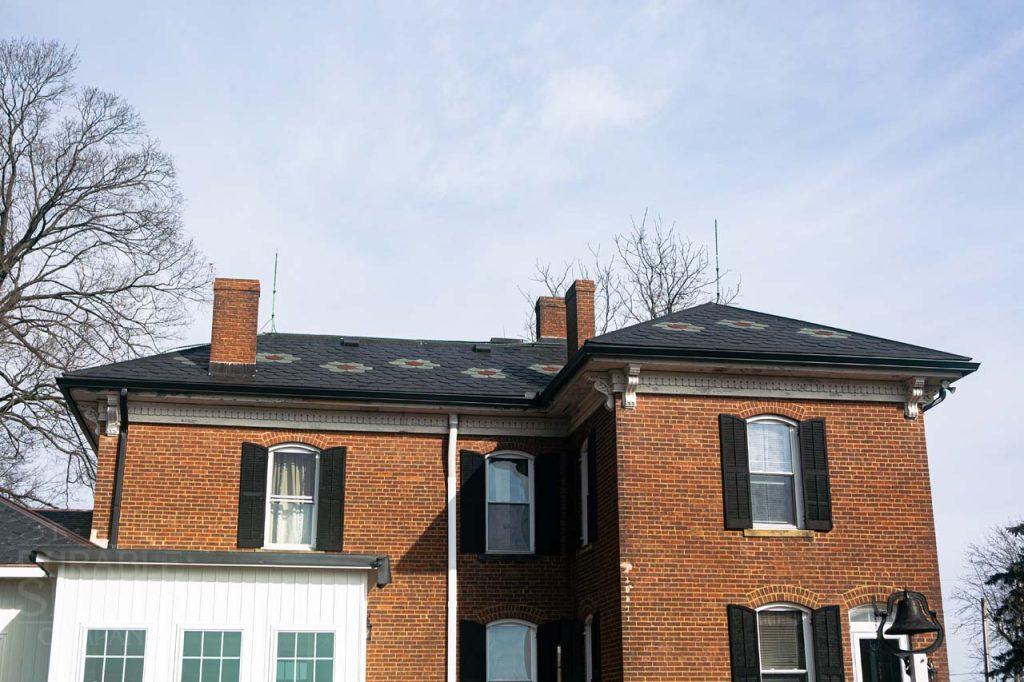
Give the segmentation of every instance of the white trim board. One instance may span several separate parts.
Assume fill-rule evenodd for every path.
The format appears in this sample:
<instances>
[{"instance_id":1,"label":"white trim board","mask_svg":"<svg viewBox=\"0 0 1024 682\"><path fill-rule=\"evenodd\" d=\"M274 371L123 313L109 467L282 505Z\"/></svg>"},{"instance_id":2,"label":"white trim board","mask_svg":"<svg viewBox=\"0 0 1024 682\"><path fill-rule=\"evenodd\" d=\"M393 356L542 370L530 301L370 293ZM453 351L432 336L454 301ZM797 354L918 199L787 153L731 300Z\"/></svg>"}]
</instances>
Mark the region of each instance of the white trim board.
<instances>
[{"instance_id":1,"label":"white trim board","mask_svg":"<svg viewBox=\"0 0 1024 682\"><path fill-rule=\"evenodd\" d=\"M862 401L903 403L906 399L906 387L902 382L835 379L807 379L772 376L687 374L660 372L641 372L637 393L647 393L677 395L743 396L766 398Z\"/></svg>"}]
</instances>

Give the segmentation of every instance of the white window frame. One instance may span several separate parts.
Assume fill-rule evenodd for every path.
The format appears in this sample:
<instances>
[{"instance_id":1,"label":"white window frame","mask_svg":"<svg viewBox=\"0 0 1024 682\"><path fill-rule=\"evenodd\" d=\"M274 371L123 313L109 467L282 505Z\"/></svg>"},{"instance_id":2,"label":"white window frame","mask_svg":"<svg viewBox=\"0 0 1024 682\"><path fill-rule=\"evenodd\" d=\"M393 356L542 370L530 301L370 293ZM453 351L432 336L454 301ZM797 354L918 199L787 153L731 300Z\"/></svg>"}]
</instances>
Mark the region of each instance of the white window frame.
<instances>
[{"instance_id":1,"label":"white window frame","mask_svg":"<svg viewBox=\"0 0 1024 682\"><path fill-rule=\"evenodd\" d=\"M484 464L485 540L485 552L489 554L518 554L527 555L535 553L535 477L534 456L522 451L510 450L501 450L486 454ZM522 459L528 462L528 497L530 529L529 550L509 550L503 549L491 550L490 545L489 522L489 507L491 503L489 499L489 466L492 458L497 459Z\"/></svg>"},{"instance_id":2,"label":"white window frame","mask_svg":"<svg viewBox=\"0 0 1024 682\"><path fill-rule=\"evenodd\" d=\"M305 628L297 626L281 626L270 627L267 649L269 655L268 668L268 682L276 682L278 636L282 633L311 633L315 634L324 633L331 633L334 637L334 650L332 654L332 666L336 680L339 676L339 644L341 640L338 629L327 627L317 627Z\"/></svg>"},{"instance_id":3,"label":"white window frame","mask_svg":"<svg viewBox=\"0 0 1024 682\"><path fill-rule=\"evenodd\" d=\"M179 624L176 628L176 661L174 669L174 680L180 680L183 672L184 662L184 638L186 632L217 632L221 633L238 632L241 636L239 667L240 680L248 679L249 671L247 665L248 658L246 648L249 635L246 627L239 625L211 625L205 624L193 626Z\"/></svg>"},{"instance_id":4,"label":"white window frame","mask_svg":"<svg viewBox=\"0 0 1024 682\"><path fill-rule=\"evenodd\" d=\"M530 682L537 682L537 660L538 656L537 645L537 626L531 622L515 619L502 619L487 623L485 630L485 649L486 677L485 682L491 682L490 659L488 650L490 641L489 632L492 626L509 625L525 626L528 630L531 643L531 661Z\"/></svg>"},{"instance_id":5,"label":"white window frame","mask_svg":"<svg viewBox=\"0 0 1024 682\"><path fill-rule=\"evenodd\" d=\"M793 499L796 523L775 523L760 521L753 521L753 528L758 529L801 529L805 527L804 517L802 479L799 442L798 422L788 418L776 415L758 415L745 420L748 426L753 423L772 423L785 425L790 428L791 453L793 465ZM756 472L750 469L748 475L772 475L781 476L786 474L767 472ZM751 504L751 515L753 518L753 509ZM752 499L752 487L750 493Z\"/></svg>"},{"instance_id":6,"label":"white window frame","mask_svg":"<svg viewBox=\"0 0 1024 682\"><path fill-rule=\"evenodd\" d=\"M592 682L594 673L593 648L593 614L589 614L584 621L583 633L584 655L584 667L585 675L584 682Z\"/></svg>"},{"instance_id":7,"label":"white window frame","mask_svg":"<svg viewBox=\"0 0 1024 682\"><path fill-rule=\"evenodd\" d=\"M298 443L287 443L271 447L268 452L267 477L267 490L265 506L264 548L286 550L315 550L316 543L319 502L320 462L320 451L313 447ZM314 455L314 477L312 503L313 504L310 540L310 544L275 543L271 542L272 535L273 518L271 511L272 502L309 502L308 497L282 496L273 495L273 484L274 458L277 452L310 454Z\"/></svg>"},{"instance_id":8,"label":"white window frame","mask_svg":"<svg viewBox=\"0 0 1024 682\"><path fill-rule=\"evenodd\" d=\"M143 680L149 680L147 661L149 661L151 650L150 625L126 624L85 624L79 625L78 639L78 650L75 682L84 679L87 654L87 640L89 632L102 630L107 631L119 630L130 631L143 631L145 634L142 661L143 659Z\"/></svg>"},{"instance_id":9,"label":"white window frame","mask_svg":"<svg viewBox=\"0 0 1024 682\"><path fill-rule=\"evenodd\" d=\"M772 603L756 609L757 616L757 627L759 662L759 671L762 677L766 675L805 674L809 682L814 682L815 676L813 641L811 626L811 611L807 608L797 604L789 603ZM802 627L806 669L802 670L775 670L765 669L761 661L760 630L760 613L768 611L796 611L802 614Z\"/></svg>"},{"instance_id":10,"label":"white window frame","mask_svg":"<svg viewBox=\"0 0 1024 682\"><path fill-rule=\"evenodd\" d=\"M578 462L579 469L580 491L580 506L578 511L580 520L580 539L581 547L589 545L590 541L589 517L588 513L589 501L589 480L591 473L589 470L589 439L585 439L581 445Z\"/></svg>"},{"instance_id":11,"label":"white window frame","mask_svg":"<svg viewBox=\"0 0 1024 682\"><path fill-rule=\"evenodd\" d=\"M874 612L874 605L868 604L851 608L849 613L851 644L851 652L855 682L865 682L864 672L861 668L860 651L860 643L864 640L876 640L878 621L874 618L871 623L860 620L854 620L856 613ZM901 673L903 682L927 682L929 678L927 672L927 657L923 654L913 656L912 675L908 676L905 670ZM886 636L886 639L895 641L900 648L907 650L909 643L906 636Z\"/></svg>"}]
</instances>

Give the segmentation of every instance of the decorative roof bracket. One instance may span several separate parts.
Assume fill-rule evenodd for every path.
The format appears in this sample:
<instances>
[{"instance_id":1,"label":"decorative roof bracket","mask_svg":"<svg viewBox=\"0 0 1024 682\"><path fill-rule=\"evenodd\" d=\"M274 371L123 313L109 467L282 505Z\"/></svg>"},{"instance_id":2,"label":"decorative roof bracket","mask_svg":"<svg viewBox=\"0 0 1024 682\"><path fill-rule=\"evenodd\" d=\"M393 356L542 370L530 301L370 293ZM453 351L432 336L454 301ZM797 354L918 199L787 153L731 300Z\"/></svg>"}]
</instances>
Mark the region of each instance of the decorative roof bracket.
<instances>
[{"instance_id":1,"label":"decorative roof bracket","mask_svg":"<svg viewBox=\"0 0 1024 682\"><path fill-rule=\"evenodd\" d=\"M912 420L917 419L921 411L920 409L921 403L926 402L925 393L925 378L921 377L915 377L906 381L906 385L905 418Z\"/></svg>"}]
</instances>

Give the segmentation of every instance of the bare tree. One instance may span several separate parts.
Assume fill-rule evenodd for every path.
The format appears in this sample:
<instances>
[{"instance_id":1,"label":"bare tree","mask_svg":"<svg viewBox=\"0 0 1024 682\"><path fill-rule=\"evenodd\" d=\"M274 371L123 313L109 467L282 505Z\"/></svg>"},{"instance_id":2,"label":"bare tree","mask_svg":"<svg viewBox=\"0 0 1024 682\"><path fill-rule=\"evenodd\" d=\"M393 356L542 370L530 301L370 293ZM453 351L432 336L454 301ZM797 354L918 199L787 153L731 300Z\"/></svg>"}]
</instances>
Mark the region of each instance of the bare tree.
<instances>
[{"instance_id":1,"label":"bare tree","mask_svg":"<svg viewBox=\"0 0 1024 682\"><path fill-rule=\"evenodd\" d=\"M969 546L966 555L966 572L961 578L952 596L956 607L957 623L956 630L972 644L972 658L976 661L979 671L983 669L982 628L980 606L981 600L985 598L996 612L1003 605L1015 610L1015 618L993 618L989 626L991 651L994 658L1009 652L1015 647L1019 650L1024 644L1021 640L1021 633L1024 629L1024 603L1019 603L1021 598L1011 599L1012 584L1007 581L993 580L993 576L1006 575L1016 566L1024 566L1024 527L1019 524L1011 524L993 531L980 542ZM1021 679L1020 671L1015 678L1012 674L998 679Z\"/></svg>"},{"instance_id":2,"label":"bare tree","mask_svg":"<svg viewBox=\"0 0 1024 682\"><path fill-rule=\"evenodd\" d=\"M564 262L560 268L538 261L530 280L544 295L562 296L573 280L578 278L594 280L596 286L595 299L596 330L599 335L630 324L650 320L703 302L715 300L717 288L730 273L717 274L711 266L707 248L681 236L674 223L666 227L660 217L650 218L646 209L639 220L631 219L631 231L614 236L614 249L605 257L600 246L588 245L589 259ZM739 281L737 277L736 284L723 290L720 303L732 303L739 296ZM532 309L523 326L529 339L536 335ZM534 299L533 292L520 288L521 293L532 306Z\"/></svg>"},{"instance_id":3,"label":"bare tree","mask_svg":"<svg viewBox=\"0 0 1024 682\"><path fill-rule=\"evenodd\" d=\"M22 40L0 40L0 494L37 503L48 502L71 486L94 482L94 463L67 414L54 379L63 372L95 364L123 360L154 350L158 344L174 337L190 319L191 304L203 300L212 272L183 230L173 163L146 131L139 115L117 95L73 84L77 55L57 43ZM54 474L53 462L63 463L63 474Z\"/></svg>"}]
</instances>

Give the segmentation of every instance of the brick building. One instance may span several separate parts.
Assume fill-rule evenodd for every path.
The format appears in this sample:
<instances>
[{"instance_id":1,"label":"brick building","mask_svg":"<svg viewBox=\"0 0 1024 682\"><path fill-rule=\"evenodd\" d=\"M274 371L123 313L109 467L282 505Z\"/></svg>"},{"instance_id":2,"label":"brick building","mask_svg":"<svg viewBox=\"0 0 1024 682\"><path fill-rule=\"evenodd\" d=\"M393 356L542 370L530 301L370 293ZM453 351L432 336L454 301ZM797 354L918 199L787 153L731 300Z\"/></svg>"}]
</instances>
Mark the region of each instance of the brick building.
<instances>
[{"instance_id":1,"label":"brick building","mask_svg":"<svg viewBox=\"0 0 1024 682\"><path fill-rule=\"evenodd\" d=\"M729 306L707 304L595 337L593 283L578 280L564 297L537 300L537 341L459 342L257 333L258 281L217 279L211 344L68 374L60 382L69 406L99 457L90 543L36 547L30 567L52 586L53 631L49 671L24 680L327 682L563 682L683 680L857 681L949 679L943 650L915 658L909 672L875 646L872 603L903 587L921 591L942 615L923 412L943 398L948 385L978 368L966 357Z\"/></svg>"}]
</instances>

